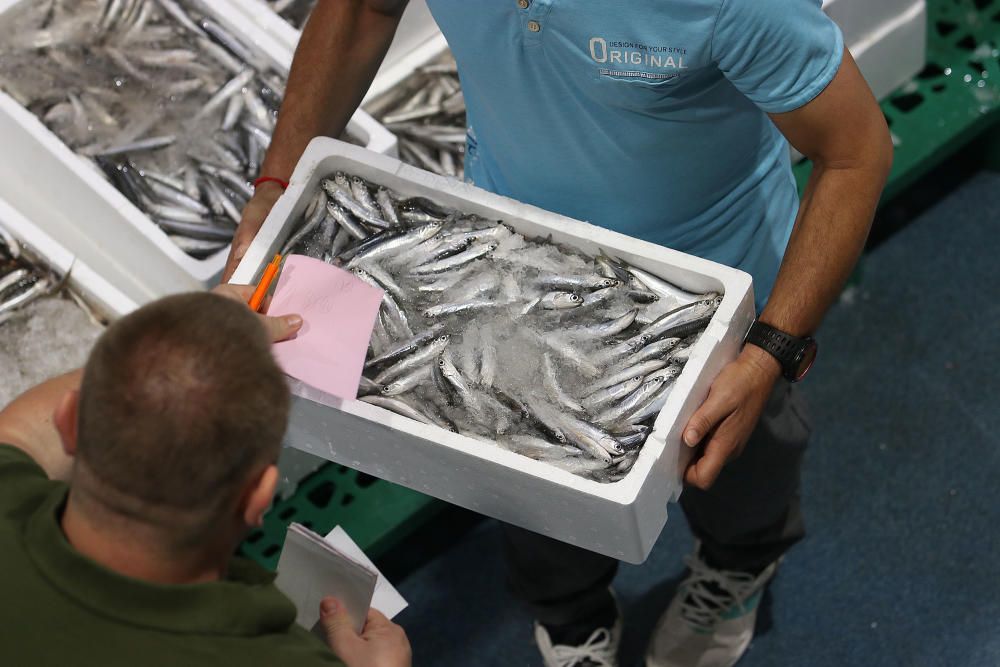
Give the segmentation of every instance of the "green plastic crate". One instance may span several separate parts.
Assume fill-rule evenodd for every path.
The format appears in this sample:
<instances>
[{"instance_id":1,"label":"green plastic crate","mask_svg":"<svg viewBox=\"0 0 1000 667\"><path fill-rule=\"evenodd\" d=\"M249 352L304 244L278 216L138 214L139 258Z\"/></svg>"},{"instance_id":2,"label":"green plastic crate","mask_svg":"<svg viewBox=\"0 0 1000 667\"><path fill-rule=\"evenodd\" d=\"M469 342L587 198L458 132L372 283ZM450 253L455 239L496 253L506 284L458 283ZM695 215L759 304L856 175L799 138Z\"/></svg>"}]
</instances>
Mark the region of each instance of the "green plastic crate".
<instances>
[{"instance_id":1,"label":"green plastic crate","mask_svg":"<svg viewBox=\"0 0 1000 667\"><path fill-rule=\"evenodd\" d=\"M896 143L895 162L882 200L886 202L952 154L997 124L1000 106L1000 0L929 0L928 63L924 70L881 104ZM243 554L272 569L276 566L288 523L296 521L323 535L339 523L371 557L377 558L407 537L446 506L438 500L330 462L302 480L293 496L277 501L266 516L263 528L253 531L240 549ZM812 167L807 160L794 168L799 187L803 188Z\"/></svg>"},{"instance_id":2,"label":"green plastic crate","mask_svg":"<svg viewBox=\"0 0 1000 667\"><path fill-rule=\"evenodd\" d=\"M335 463L326 463L299 483L294 494L284 499L277 500L266 515L262 528L253 531L241 546L240 553L271 569L276 567L288 525L293 522L300 523L320 534L325 534L340 524L370 557L378 558L444 507L443 503L427 496Z\"/></svg>"}]
</instances>

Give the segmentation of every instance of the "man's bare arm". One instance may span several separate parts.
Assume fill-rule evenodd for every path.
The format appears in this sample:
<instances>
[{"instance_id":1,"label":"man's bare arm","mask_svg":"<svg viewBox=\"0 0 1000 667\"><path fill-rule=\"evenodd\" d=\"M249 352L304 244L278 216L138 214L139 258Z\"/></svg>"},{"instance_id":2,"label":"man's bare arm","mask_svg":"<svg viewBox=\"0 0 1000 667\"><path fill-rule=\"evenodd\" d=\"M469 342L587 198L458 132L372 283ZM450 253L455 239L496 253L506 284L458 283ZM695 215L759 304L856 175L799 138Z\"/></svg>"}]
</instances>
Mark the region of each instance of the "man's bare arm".
<instances>
[{"instance_id":1,"label":"man's bare arm","mask_svg":"<svg viewBox=\"0 0 1000 667\"><path fill-rule=\"evenodd\" d=\"M891 166L893 148L885 119L849 52L845 51L839 73L823 94L801 109L788 113L771 115L772 120L793 146L813 161L813 170L802 198L799 213L772 293L760 320L797 336L815 332L852 271L864 246L877 205Z\"/></svg>"},{"instance_id":2,"label":"man's bare arm","mask_svg":"<svg viewBox=\"0 0 1000 667\"><path fill-rule=\"evenodd\" d=\"M770 116L792 145L812 160L814 165L774 288L760 320L797 336L815 332L853 269L866 241L877 203L891 167L892 146L886 123L877 103L847 50L836 77L819 96L799 110ZM683 438L689 446L704 444L703 454L687 470L686 481L701 488L711 487L727 461L741 451L757 422L772 387L780 375L780 365L767 351L748 344L735 362L726 366L712 385L708 398L690 419Z\"/></svg>"},{"instance_id":3,"label":"man's bare arm","mask_svg":"<svg viewBox=\"0 0 1000 667\"><path fill-rule=\"evenodd\" d=\"M19 396L0 412L0 443L12 445L24 451L43 468L51 479L68 480L73 460L64 452L62 441L54 423L54 416L57 408L68 393L79 390L82 371L76 370L64 375L48 380Z\"/></svg>"},{"instance_id":4,"label":"man's bare arm","mask_svg":"<svg viewBox=\"0 0 1000 667\"><path fill-rule=\"evenodd\" d=\"M285 96L268 152L262 165L261 174L285 180L289 179L299 158L310 141L317 136L339 137L367 91L387 51L406 5L406 0L319 0L303 30L290 70ZM281 192L280 185L265 182L247 205L235 236L223 280L231 275Z\"/></svg>"}]
</instances>

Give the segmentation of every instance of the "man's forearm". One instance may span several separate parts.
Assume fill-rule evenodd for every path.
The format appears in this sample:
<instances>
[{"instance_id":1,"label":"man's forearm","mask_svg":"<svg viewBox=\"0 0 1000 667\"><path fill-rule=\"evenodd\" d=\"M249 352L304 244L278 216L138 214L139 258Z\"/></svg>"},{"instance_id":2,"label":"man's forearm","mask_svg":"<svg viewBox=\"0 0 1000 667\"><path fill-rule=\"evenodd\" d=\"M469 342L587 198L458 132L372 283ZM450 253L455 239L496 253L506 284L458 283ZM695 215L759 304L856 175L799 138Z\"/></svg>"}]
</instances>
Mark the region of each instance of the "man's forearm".
<instances>
[{"instance_id":1,"label":"man's forearm","mask_svg":"<svg viewBox=\"0 0 1000 667\"><path fill-rule=\"evenodd\" d=\"M290 71L284 100L269 150L262 166L262 174L287 180L308 143L316 136L340 136L368 89L386 53L406 4L405 0L319 0L302 33Z\"/></svg>"},{"instance_id":2,"label":"man's forearm","mask_svg":"<svg viewBox=\"0 0 1000 667\"><path fill-rule=\"evenodd\" d=\"M814 168L801 201L797 219L767 305L759 317L763 322L794 335L812 334L817 330L824 316L839 294L863 250L879 199L891 166L893 149L887 126L879 108L850 53L845 50L840 70L824 92L802 109L770 117L792 144L813 161ZM769 356L758 348L748 345L747 350Z\"/></svg>"},{"instance_id":3,"label":"man's forearm","mask_svg":"<svg viewBox=\"0 0 1000 667\"><path fill-rule=\"evenodd\" d=\"M838 296L862 252L888 171L888 158L880 154L860 163L845 166L816 164L801 202L798 219L791 235L778 276L767 305L760 316L761 320L791 334L803 335L815 332L826 313Z\"/></svg>"},{"instance_id":4,"label":"man's forearm","mask_svg":"<svg viewBox=\"0 0 1000 667\"><path fill-rule=\"evenodd\" d=\"M0 443L13 445L24 451L36 461L52 479L67 480L73 460L63 450L62 441L53 420L56 409L67 393L79 388L83 371L77 370L49 380L31 389L18 397L0 412Z\"/></svg>"}]
</instances>

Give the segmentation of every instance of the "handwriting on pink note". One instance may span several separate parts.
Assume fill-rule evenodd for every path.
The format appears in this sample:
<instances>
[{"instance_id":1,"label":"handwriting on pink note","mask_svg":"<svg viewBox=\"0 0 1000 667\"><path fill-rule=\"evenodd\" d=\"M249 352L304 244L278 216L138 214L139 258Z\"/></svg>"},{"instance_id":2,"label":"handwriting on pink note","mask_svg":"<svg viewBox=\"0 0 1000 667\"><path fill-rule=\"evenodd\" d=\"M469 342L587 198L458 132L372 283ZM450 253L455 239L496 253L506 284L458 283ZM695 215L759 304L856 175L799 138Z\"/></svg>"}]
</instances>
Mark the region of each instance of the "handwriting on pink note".
<instances>
[{"instance_id":1,"label":"handwriting on pink note","mask_svg":"<svg viewBox=\"0 0 1000 667\"><path fill-rule=\"evenodd\" d=\"M268 313L277 316L297 313L303 317L303 325L295 337L275 344L273 350L278 363L286 373L326 393L345 399L356 398L365 358L383 294L380 290L360 280L351 273L329 265L322 261L299 255L290 255L285 259Z\"/></svg>"}]
</instances>

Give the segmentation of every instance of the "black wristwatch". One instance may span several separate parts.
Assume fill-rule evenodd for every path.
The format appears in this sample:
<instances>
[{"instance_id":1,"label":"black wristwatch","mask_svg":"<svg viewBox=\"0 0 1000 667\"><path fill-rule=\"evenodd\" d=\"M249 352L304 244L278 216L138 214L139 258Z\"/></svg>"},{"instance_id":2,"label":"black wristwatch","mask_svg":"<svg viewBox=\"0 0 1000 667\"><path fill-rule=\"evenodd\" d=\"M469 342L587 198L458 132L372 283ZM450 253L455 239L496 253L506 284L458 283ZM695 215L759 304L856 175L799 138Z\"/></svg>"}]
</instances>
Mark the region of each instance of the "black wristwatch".
<instances>
[{"instance_id":1,"label":"black wristwatch","mask_svg":"<svg viewBox=\"0 0 1000 667\"><path fill-rule=\"evenodd\" d=\"M818 347L816 341L809 336L800 338L793 336L759 321L755 321L751 326L743 343L751 343L765 350L777 359L781 365L783 377L791 382L798 382L804 378L812 366L817 354Z\"/></svg>"}]
</instances>

